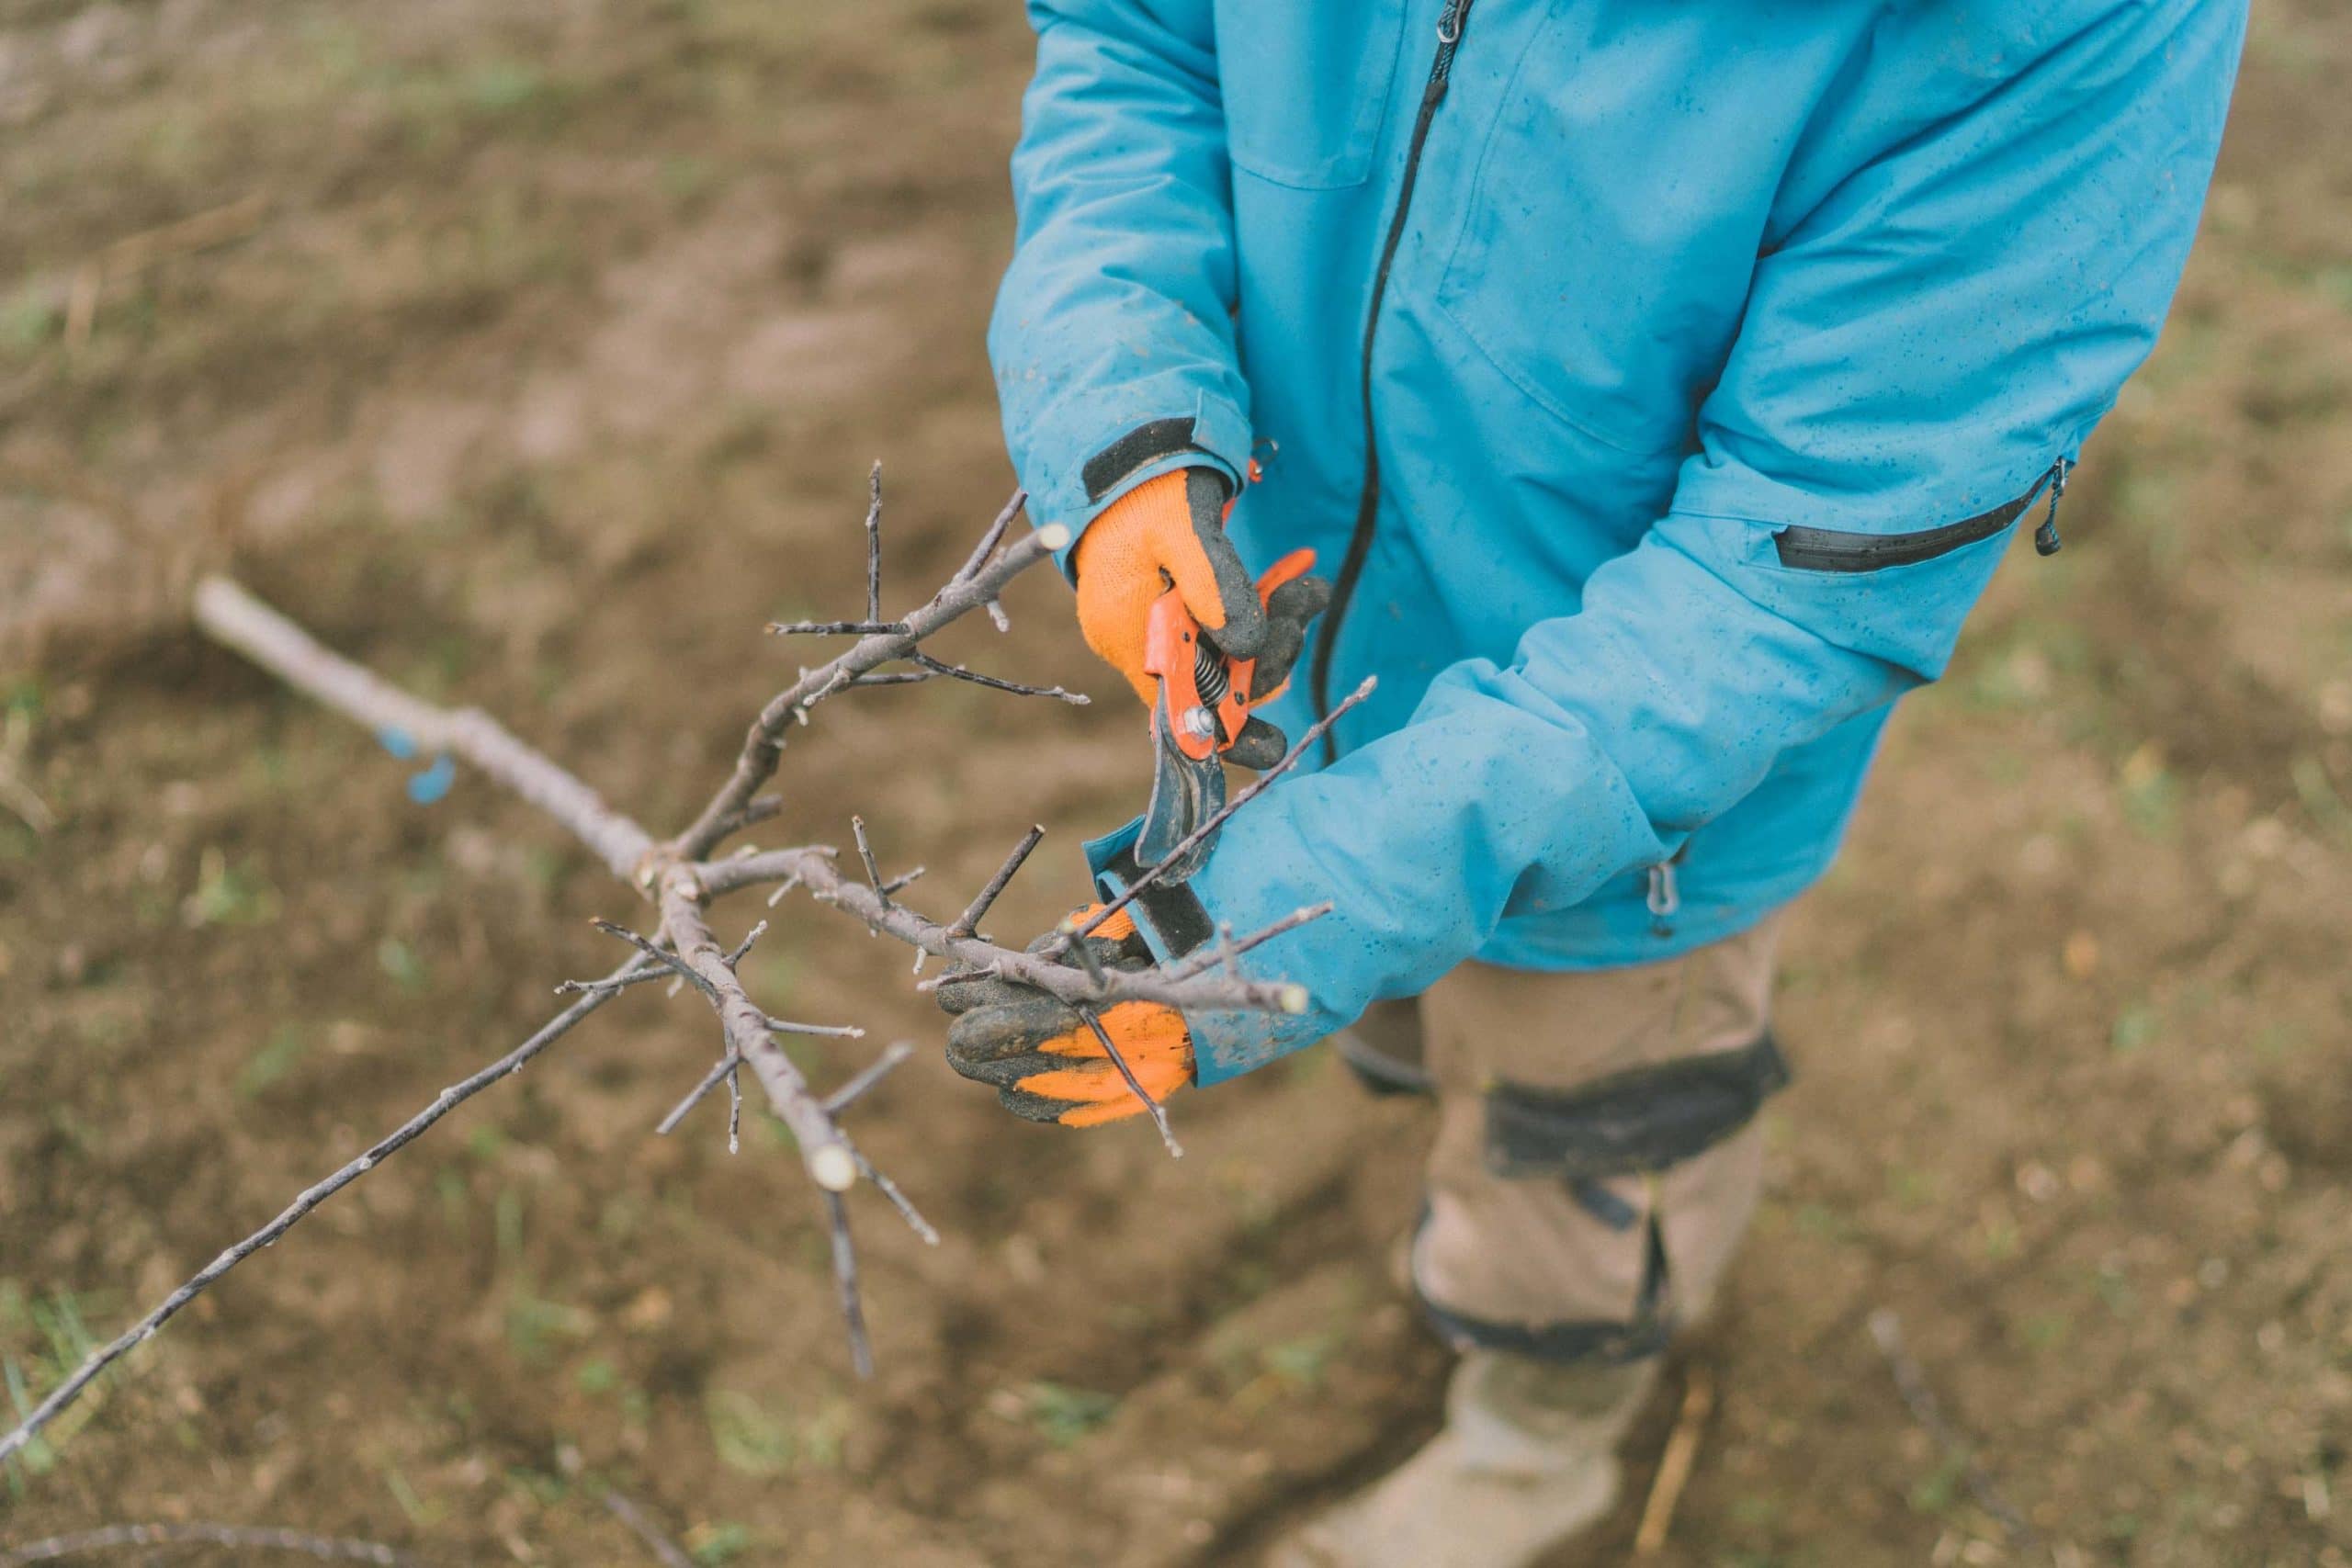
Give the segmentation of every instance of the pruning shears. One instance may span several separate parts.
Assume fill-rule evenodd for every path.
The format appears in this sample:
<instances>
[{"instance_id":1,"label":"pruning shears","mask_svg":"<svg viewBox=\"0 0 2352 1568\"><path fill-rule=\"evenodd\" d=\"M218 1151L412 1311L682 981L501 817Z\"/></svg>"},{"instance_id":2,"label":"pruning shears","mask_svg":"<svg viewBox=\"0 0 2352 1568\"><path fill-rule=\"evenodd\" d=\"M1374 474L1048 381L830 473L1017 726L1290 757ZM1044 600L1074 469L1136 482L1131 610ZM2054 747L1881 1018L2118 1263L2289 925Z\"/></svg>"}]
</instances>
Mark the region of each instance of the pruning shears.
<instances>
[{"instance_id":1,"label":"pruning shears","mask_svg":"<svg viewBox=\"0 0 2352 1568\"><path fill-rule=\"evenodd\" d=\"M1150 721L1155 763L1152 791L1134 854L1138 864L1149 869L1171 859L1187 839L1222 809L1227 796L1222 755L1238 739L1250 710L1273 700L1288 688L1287 679L1269 693L1254 690L1255 660L1228 660L1207 640L1178 592L1171 587L1153 603L1148 616L1143 666L1159 682ZM1279 587L1307 573L1315 564L1315 550L1302 547L1279 558L1255 583L1262 605ZM1217 835L1212 831L1186 848L1162 874L1166 880L1181 882L1194 874L1213 848Z\"/></svg>"}]
</instances>

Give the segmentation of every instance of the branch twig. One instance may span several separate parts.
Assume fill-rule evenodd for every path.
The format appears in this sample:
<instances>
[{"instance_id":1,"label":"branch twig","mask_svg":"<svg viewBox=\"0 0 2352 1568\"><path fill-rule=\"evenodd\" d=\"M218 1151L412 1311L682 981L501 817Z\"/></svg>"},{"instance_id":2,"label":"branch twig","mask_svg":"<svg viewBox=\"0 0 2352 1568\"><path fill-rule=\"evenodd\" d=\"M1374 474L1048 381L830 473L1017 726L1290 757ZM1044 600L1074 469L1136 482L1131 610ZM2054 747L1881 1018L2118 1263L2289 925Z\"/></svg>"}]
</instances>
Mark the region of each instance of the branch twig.
<instances>
[{"instance_id":1,"label":"branch twig","mask_svg":"<svg viewBox=\"0 0 2352 1568\"><path fill-rule=\"evenodd\" d=\"M124 1334L89 1355L79 1368L35 1407L16 1428L0 1438L0 1461L29 1446L46 1424L78 1397L107 1368L153 1335L175 1314L230 1269L276 1241L322 1201L403 1147L460 1103L497 1081L514 1073L617 993L617 986L590 991L520 1045L471 1076L442 1090L431 1103L346 1165L305 1190L271 1222L219 1255ZM609 978L616 982L651 962L641 954L633 957Z\"/></svg>"},{"instance_id":2,"label":"branch twig","mask_svg":"<svg viewBox=\"0 0 2352 1568\"><path fill-rule=\"evenodd\" d=\"M787 727L822 700L880 666L907 658L920 642L956 619L997 598L1005 584L1068 543L1069 535L1065 525L1048 524L989 559L981 552L927 604L902 620L903 630L868 635L838 658L812 670L765 705L749 731L732 775L693 824L664 847L667 856L679 862L705 858L726 833L726 825L773 773L781 754ZM1002 530L992 524L990 534L1001 538ZM1001 515L1007 524L1014 507ZM878 609L867 618L881 620Z\"/></svg>"}]
</instances>

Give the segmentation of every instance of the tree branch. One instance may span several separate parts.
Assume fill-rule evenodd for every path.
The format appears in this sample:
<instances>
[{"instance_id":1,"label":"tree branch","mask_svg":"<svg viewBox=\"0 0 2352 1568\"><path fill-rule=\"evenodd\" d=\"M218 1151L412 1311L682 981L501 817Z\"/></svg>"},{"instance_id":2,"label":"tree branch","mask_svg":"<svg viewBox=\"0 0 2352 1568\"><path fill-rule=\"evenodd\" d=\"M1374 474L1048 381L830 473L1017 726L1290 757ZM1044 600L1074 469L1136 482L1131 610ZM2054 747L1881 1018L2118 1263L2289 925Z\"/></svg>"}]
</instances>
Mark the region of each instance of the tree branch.
<instances>
[{"instance_id":1,"label":"tree branch","mask_svg":"<svg viewBox=\"0 0 2352 1568\"><path fill-rule=\"evenodd\" d=\"M590 848L617 877L633 878L653 845L650 835L630 819L608 807L592 788L477 709L447 710L425 703L320 645L307 632L232 581L215 576L198 582L194 598L195 619L201 629L305 694L390 739L404 739L422 754L453 756L474 766L552 817ZM752 807L752 791L728 807L739 818Z\"/></svg>"},{"instance_id":2,"label":"tree branch","mask_svg":"<svg viewBox=\"0 0 2352 1568\"><path fill-rule=\"evenodd\" d=\"M1069 529L1059 524L1036 529L989 560L981 552L927 604L903 619L903 630L870 634L835 659L814 669L768 703L749 730L732 775L690 827L663 847L667 856L681 861L701 860L725 837L727 820L738 814L775 770L788 726L820 702L882 665L907 658L924 638L998 597L1003 586L1069 542ZM1008 523L1014 508L1009 506L1001 521ZM1001 528L992 524L991 534L1001 536ZM878 611L867 618L880 621Z\"/></svg>"},{"instance_id":3,"label":"tree branch","mask_svg":"<svg viewBox=\"0 0 2352 1568\"><path fill-rule=\"evenodd\" d=\"M116 1340L92 1352L70 1377L49 1393L16 1428L0 1438L0 1461L24 1450L58 1413L75 1401L106 1369L157 1333L165 1323L232 1268L277 1240L321 1203L403 1147L460 1103L493 1083L514 1073L619 992L619 984L652 961L641 953L632 957L605 983L582 997L519 1046L471 1076L442 1090L431 1103L350 1162L300 1194L291 1204L265 1226L226 1249Z\"/></svg>"}]
</instances>

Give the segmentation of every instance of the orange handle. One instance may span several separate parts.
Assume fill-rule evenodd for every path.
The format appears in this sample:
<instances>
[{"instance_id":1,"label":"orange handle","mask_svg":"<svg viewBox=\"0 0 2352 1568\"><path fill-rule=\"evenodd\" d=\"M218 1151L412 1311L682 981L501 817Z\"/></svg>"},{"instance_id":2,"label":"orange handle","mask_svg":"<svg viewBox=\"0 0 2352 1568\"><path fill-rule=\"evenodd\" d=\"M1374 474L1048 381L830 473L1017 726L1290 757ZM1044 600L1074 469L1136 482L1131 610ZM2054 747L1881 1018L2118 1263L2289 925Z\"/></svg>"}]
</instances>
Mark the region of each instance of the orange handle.
<instances>
[{"instance_id":1,"label":"orange handle","mask_svg":"<svg viewBox=\"0 0 2352 1568\"><path fill-rule=\"evenodd\" d=\"M1185 716L1204 706L1195 672L1201 628L1172 587L1153 602L1148 615L1143 662L1145 671L1160 679L1170 730L1169 739L1183 755L1200 761L1234 744L1247 720L1248 710L1279 697L1289 682L1260 696L1251 690L1255 660L1227 661L1227 686L1214 708L1224 736L1221 745L1214 734L1195 733L1184 728ZM1262 605L1268 603L1275 590L1312 570L1317 557L1313 548L1300 548L1280 558L1255 583Z\"/></svg>"}]
</instances>

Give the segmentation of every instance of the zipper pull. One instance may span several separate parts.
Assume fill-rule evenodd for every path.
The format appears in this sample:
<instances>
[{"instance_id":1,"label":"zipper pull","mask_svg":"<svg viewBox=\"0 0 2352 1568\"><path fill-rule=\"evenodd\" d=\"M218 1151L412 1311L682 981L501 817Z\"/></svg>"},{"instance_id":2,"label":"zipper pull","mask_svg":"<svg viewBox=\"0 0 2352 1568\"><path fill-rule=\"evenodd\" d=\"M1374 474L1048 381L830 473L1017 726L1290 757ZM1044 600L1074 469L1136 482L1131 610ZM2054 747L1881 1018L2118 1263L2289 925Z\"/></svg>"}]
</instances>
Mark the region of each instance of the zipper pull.
<instances>
[{"instance_id":1,"label":"zipper pull","mask_svg":"<svg viewBox=\"0 0 2352 1568\"><path fill-rule=\"evenodd\" d=\"M2050 475L2051 482L2047 512L2034 536L2034 545L2039 556L2049 557L2057 554L2064 547L2056 522L2060 501L2065 491L2068 477L2072 465L2067 457L2062 457L2055 461Z\"/></svg>"},{"instance_id":2,"label":"zipper pull","mask_svg":"<svg viewBox=\"0 0 2352 1568\"><path fill-rule=\"evenodd\" d=\"M1670 861L1647 867L1646 908L1653 918L1651 930L1654 935L1663 938L1671 934L1671 919L1679 909L1679 880L1674 863Z\"/></svg>"}]
</instances>

